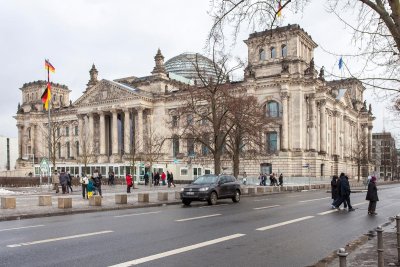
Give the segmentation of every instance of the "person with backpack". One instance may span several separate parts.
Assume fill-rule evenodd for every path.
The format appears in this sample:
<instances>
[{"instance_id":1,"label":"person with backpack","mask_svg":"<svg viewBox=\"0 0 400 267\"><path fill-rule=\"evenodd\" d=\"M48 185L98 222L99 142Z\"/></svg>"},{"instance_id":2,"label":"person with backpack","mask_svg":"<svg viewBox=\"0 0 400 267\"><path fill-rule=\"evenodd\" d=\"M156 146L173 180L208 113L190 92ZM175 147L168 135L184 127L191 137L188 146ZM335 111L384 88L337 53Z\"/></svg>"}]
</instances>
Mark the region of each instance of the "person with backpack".
<instances>
[{"instance_id":1,"label":"person with backpack","mask_svg":"<svg viewBox=\"0 0 400 267\"><path fill-rule=\"evenodd\" d=\"M368 185L368 189L366 197L366 200L370 201L369 202L368 211L368 215L377 215L376 211L375 213L377 201L379 201L378 194L377 195L376 177L374 176L372 176Z\"/></svg>"},{"instance_id":2,"label":"person with backpack","mask_svg":"<svg viewBox=\"0 0 400 267\"><path fill-rule=\"evenodd\" d=\"M88 199L92 197L93 195L93 191L95 190L93 178L92 176L89 180L88 178L87 193L87 197Z\"/></svg>"},{"instance_id":3,"label":"person with backpack","mask_svg":"<svg viewBox=\"0 0 400 267\"><path fill-rule=\"evenodd\" d=\"M61 170L60 178L60 182L62 189L62 193L64 194L68 193L67 190L68 180L68 176L64 169Z\"/></svg>"}]
</instances>

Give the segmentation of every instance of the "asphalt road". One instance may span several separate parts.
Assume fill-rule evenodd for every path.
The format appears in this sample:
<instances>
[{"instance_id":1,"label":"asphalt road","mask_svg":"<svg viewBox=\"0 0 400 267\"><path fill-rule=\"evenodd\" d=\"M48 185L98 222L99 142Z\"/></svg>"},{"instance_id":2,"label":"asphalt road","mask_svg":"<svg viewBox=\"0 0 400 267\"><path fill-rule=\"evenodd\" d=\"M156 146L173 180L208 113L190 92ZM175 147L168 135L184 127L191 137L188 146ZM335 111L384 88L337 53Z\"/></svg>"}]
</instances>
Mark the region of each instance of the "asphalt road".
<instances>
[{"instance_id":1,"label":"asphalt road","mask_svg":"<svg viewBox=\"0 0 400 267\"><path fill-rule=\"evenodd\" d=\"M372 217L367 215L368 204L365 200L365 193L356 193L350 196L356 212L330 210L330 194L323 191L317 191L277 194L265 196L243 198L237 205L228 200L221 200L217 206L208 206L203 203L194 203L191 207L175 206L83 214L16 221L0 222L0 266L131 266L137 264L144 266L304 266L312 264L382 223L387 222L389 216L393 216L400 213L400 187L396 185L378 187L380 200L377 207L378 216Z\"/></svg>"}]
</instances>

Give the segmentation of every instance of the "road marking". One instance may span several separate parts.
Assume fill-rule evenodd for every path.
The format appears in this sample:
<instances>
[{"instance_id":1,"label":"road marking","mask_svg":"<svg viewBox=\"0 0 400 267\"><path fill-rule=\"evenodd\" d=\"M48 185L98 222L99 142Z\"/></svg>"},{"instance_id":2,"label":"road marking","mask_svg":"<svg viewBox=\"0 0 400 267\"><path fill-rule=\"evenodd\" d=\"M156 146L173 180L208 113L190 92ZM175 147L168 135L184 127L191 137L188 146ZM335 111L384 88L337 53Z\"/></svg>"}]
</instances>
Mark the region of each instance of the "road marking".
<instances>
[{"instance_id":1,"label":"road marking","mask_svg":"<svg viewBox=\"0 0 400 267\"><path fill-rule=\"evenodd\" d=\"M27 242L16 244L8 245L6 246L12 248L17 247L26 246L40 244L45 243L58 241L71 239L85 237L103 234L110 233L114 231L108 230L107 231L103 231L90 233L77 235L61 237L57 238L48 239L44 240L40 240L31 242Z\"/></svg>"},{"instance_id":2,"label":"road marking","mask_svg":"<svg viewBox=\"0 0 400 267\"><path fill-rule=\"evenodd\" d=\"M320 215L324 215L336 212L339 211L337 209L333 209L331 210L319 213L317 214Z\"/></svg>"},{"instance_id":3,"label":"road marking","mask_svg":"<svg viewBox=\"0 0 400 267\"><path fill-rule=\"evenodd\" d=\"M300 202L304 202L302 203L307 202L316 201L330 198L332 197L325 197L323 198L314 199L299 201Z\"/></svg>"},{"instance_id":4,"label":"road marking","mask_svg":"<svg viewBox=\"0 0 400 267\"><path fill-rule=\"evenodd\" d=\"M253 208L255 210L268 209L269 208L278 207L281 205L273 205L271 206L267 206L263 207Z\"/></svg>"},{"instance_id":5,"label":"road marking","mask_svg":"<svg viewBox=\"0 0 400 267\"><path fill-rule=\"evenodd\" d=\"M22 229L33 228L38 227L42 227L45 225L34 225L32 226L28 226L15 228L1 229L0 228L0 232L6 231L17 230Z\"/></svg>"},{"instance_id":6,"label":"road marking","mask_svg":"<svg viewBox=\"0 0 400 267\"><path fill-rule=\"evenodd\" d=\"M360 203L354 204L351 206L359 206L364 204L368 204L370 202L365 201Z\"/></svg>"},{"instance_id":7,"label":"road marking","mask_svg":"<svg viewBox=\"0 0 400 267\"><path fill-rule=\"evenodd\" d=\"M129 214L123 215L113 216L116 218L125 217L134 216L143 215L152 214L159 213L162 211L157 211L153 212L139 213Z\"/></svg>"},{"instance_id":8,"label":"road marking","mask_svg":"<svg viewBox=\"0 0 400 267\"><path fill-rule=\"evenodd\" d=\"M202 206L198 208L206 208L215 207L222 206L231 205L229 204L218 204L216 205Z\"/></svg>"},{"instance_id":9,"label":"road marking","mask_svg":"<svg viewBox=\"0 0 400 267\"><path fill-rule=\"evenodd\" d=\"M255 230L262 231L263 231L278 227L290 224L301 221L309 219L314 218L314 216L305 216L307 217L303 217L296 219L288 221L275 224L259 228L258 228Z\"/></svg>"},{"instance_id":10,"label":"road marking","mask_svg":"<svg viewBox=\"0 0 400 267\"><path fill-rule=\"evenodd\" d=\"M256 202L268 200L270 200L266 198L264 199L262 199L252 200Z\"/></svg>"},{"instance_id":11,"label":"road marking","mask_svg":"<svg viewBox=\"0 0 400 267\"><path fill-rule=\"evenodd\" d=\"M234 234L232 235L219 238L188 246L176 249L161 253L141 258L114 265L108 267L125 267L142 264L143 263L155 260L174 255L182 253L196 249L208 246L226 241L245 236L245 234L241 234L237 233L239 234Z\"/></svg>"},{"instance_id":12,"label":"road marking","mask_svg":"<svg viewBox=\"0 0 400 267\"><path fill-rule=\"evenodd\" d=\"M183 219L175 220L176 222L180 222L192 220L207 218L212 217L219 216L223 214L210 214L212 215L207 215L203 216L195 217Z\"/></svg>"}]
</instances>

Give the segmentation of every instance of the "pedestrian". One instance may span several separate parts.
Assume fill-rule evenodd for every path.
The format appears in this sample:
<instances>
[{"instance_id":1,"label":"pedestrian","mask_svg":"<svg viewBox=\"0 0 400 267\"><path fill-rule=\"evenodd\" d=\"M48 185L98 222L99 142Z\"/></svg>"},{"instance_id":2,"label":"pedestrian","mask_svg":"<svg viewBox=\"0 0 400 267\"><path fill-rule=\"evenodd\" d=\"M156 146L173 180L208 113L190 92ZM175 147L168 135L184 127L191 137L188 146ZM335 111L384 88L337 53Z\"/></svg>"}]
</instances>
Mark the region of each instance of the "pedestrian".
<instances>
[{"instance_id":1,"label":"pedestrian","mask_svg":"<svg viewBox=\"0 0 400 267\"><path fill-rule=\"evenodd\" d=\"M95 193L96 195L97 191L102 198L102 191L101 186L102 184L101 179L102 181L102 176L97 169L96 169L93 174L93 178L95 187Z\"/></svg>"},{"instance_id":2,"label":"pedestrian","mask_svg":"<svg viewBox=\"0 0 400 267\"><path fill-rule=\"evenodd\" d=\"M333 197L331 197L333 201L332 202L331 206L333 207L331 208L336 208L332 205L334 205L334 203L338 198L338 178L335 174L332 178L331 183L331 196Z\"/></svg>"},{"instance_id":3,"label":"pedestrian","mask_svg":"<svg viewBox=\"0 0 400 267\"><path fill-rule=\"evenodd\" d=\"M146 187L149 183L149 176L147 172L145 172L144 177L145 183L145 185Z\"/></svg>"},{"instance_id":4,"label":"pedestrian","mask_svg":"<svg viewBox=\"0 0 400 267\"><path fill-rule=\"evenodd\" d=\"M348 177L343 173L341 173L340 178L339 176L340 182L338 185L340 188L340 196L337 201L334 202L334 207L338 209L341 204L341 203L346 202L348 207L348 211L350 212L356 210L352 208L350 201L350 195L351 191L350 189L350 185L348 181Z\"/></svg>"},{"instance_id":5,"label":"pedestrian","mask_svg":"<svg viewBox=\"0 0 400 267\"><path fill-rule=\"evenodd\" d=\"M131 188L133 185L132 181L132 177L129 172L126 175L126 179L127 193L131 193Z\"/></svg>"},{"instance_id":6,"label":"pedestrian","mask_svg":"<svg viewBox=\"0 0 400 267\"><path fill-rule=\"evenodd\" d=\"M68 174L64 172L66 171L63 169L62 168L60 176L59 180L60 178L60 182L62 189L62 193L65 194L67 193L68 181Z\"/></svg>"},{"instance_id":7,"label":"pedestrian","mask_svg":"<svg viewBox=\"0 0 400 267\"><path fill-rule=\"evenodd\" d=\"M55 171L54 169L54 173L52 175L53 191L55 188L57 194L58 192L59 194L59 188L60 180L59 176L56 169Z\"/></svg>"},{"instance_id":8,"label":"pedestrian","mask_svg":"<svg viewBox=\"0 0 400 267\"><path fill-rule=\"evenodd\" d=\"M114 172L110 171L112 172L109 172L108 183L108 185L114 185L114 179L115 177Z\"/></svg>"},{"instance_id":9,"label":"pedestrian","mask_svg":"<svg viewBox=\"0 0 400 267\"><path fill-rule=\"evenodd\" d=\"M72 186L72 176L71 176L69 171L67 171L68 180L67 181L67 192L68 194L70 190L72 194L73 191Z\"/></svg>"},{"instance_id":10,"label":"pedestrian","mask_svg":"<svg viewBox=\"0 0 400 267\"><path fill-rule=\"evenodd\" d=\"M165 172L162 172L161 177L163 187L164 186L166 185L166 176Z\"/></svg>"},{"instance_id":11,"label":"pedestrian","mask_svg":"<svg viewBox=\"0 0 400 267\"><path fill-rule=\"evenodd\" d=\"M366 200L369 200L368 213L370 215L377 215L376 211L375 213L377 201L379 201L378 194L377 195L376 177L374 176L372 176L370 181L368 185L368 189L366 197Z\"/></svg>"},{"instance_id":12,"label":"pedestrian","mask_svg":"<svg viewBox=\"0 0 400 267\"><path fill-rule=\"evenodd\" d=\"M173 173L168 171L167 170L167 175L168 187L171 187L172 184L175 188L176 186L173 181L174 177L173 179Z\"/></svg>"},{"instance_id":13,"label":"pedestrian","mask_svg":"<svg viewBox=\"0 0 400 267\"><path fill-rule=\"evenodd\" d=\"M273 186L274 185L273 174L272 172L269 177L270 182L270 186Z\"/></svg>"},{"instance_id":14,"label":"pedestrian","mask_svg":"<svg viewBox=\"0 0 400 267\"><path fill-rule=\"evenodd\" d=\"M81 185L82 189L82 195L83 199L88 199L88 189L87 189L89 181L88 177L83 173L82 174L80 180Z\"/></svg>"},{"instance_id":15,"label":"pedestrian","mask_svg":"<svg viewBox=\"0 0 400 267\"><path fill-rule=\"evenodd\" d=\"M92 197L93 195L93 191L95 190L93 177L92 176L89 180L88 178L87 193L87 197L88 199Z\"/></svg>"},{"instance_id":16,"label":"pedestrian","mask_svg":"<svg viewBox=\"0 0 400 267\"><path fill-rule=\"evenodd\" d=\"M157 186L159 185L160 176L158 172L156 172L154 176L154 185Z\"/></svg>"},{"instance_id":17,"label":"pedestrian","mask_svg":"<svg viewBox=\"0 0 400 267\"><path fill-rule=\"evenodd\" d=\"M283 186L283 174L281 173L279 177L279 186Z\"/></svg>"}]
</instances>

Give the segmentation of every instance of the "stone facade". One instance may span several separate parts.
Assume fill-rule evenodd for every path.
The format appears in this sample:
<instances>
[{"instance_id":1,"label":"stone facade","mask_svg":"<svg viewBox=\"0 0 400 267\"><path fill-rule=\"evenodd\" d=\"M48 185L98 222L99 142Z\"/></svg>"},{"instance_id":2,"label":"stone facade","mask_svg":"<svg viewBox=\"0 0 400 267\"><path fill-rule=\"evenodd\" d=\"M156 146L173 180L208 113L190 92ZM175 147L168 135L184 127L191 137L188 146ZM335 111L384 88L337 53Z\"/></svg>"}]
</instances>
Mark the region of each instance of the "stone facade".
<instances>
[{"instance_id":1,"label":"stone facade","mask_svg":"<svg viewBox=\"0 0 400 267\"><path fill-rule=\"evenodd\" d=\"M314 69L313 51L317 46L310 36L296 24L268 31L251 34L245 42L248 47L248 64L244 74L244 81L234 83L259 99L260 108L264 109L267 116L274 117L275 123L272 128L263 130L263 140L271 153L264 157L262 152L258 159L242 160L240 170L248 175L256 176L261 172L282 172L284 176L301 177L325 177L345 171L352 177L356 174L356 167L354 151L357 142L364 136L364 146L370 159L372 122L374 118L363 102L363 94L364 88L360 82L354 79L334 81L325 81L323 68L319 73ZM185 89L194 83L184 83L185 79L176 79L178 75L167 73L162 53L158 49L155 59L155 66L149 77L128 77L115 80L97 80L97 71L94 65L90 71L90 79L82 96L71 104L69 100L69 90L65 85L54 84L52 119L59 123L58 137L58 161L69 166L82 165L83 148L95 154L95 159L91 162L90 166L107 166L102 172L129 165L129 157L132 153L132 144L137 142L136 146L138 154L147 152L152 133L167 137L162 155L154 166L159 169L173 171L176 180L192 179L197 175L212 171L212 162L208 159L204 160L187 156L188 145L179 141L178 148L182 155L178 158L173 156L173 148L172 133L170 125L174 115L173 110L180 106L185 95ZM34 154L36 159L47 155L47 144L45 131L47 124L47 115L43 110L40 100L40 96L45 86L45 82L40 81L26 84L21 88L23 101L16 116L19 138L19 162L23 163L23 155ZM138 161L136 166L137 177L142 176L147 162ZM229 172L230 161L226 158L223 162ZM122 176L126 171L118 171L118 175ZM368 164L366 172L370 169Z\"/></svg>"},{"instance_id":2,"label":"stone facade","mask_svg":"<svg viewBox=\"0 0 400 267\"><path fill-rule=\"evenodd\" d=\"M390 133L386 132L381 133L374 133L372 136L372 160L374 164L374 172L377 177L386 180L391 180L398 177L398 157L397 153L395 140Z\"/></svg>"}]
</instances>

